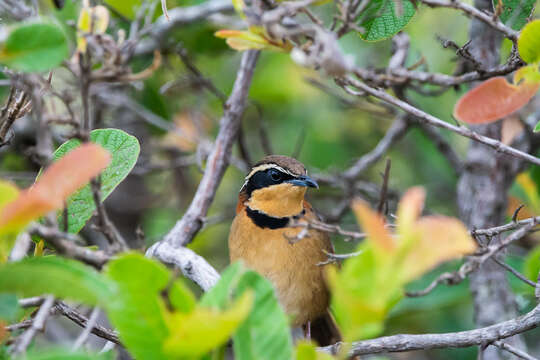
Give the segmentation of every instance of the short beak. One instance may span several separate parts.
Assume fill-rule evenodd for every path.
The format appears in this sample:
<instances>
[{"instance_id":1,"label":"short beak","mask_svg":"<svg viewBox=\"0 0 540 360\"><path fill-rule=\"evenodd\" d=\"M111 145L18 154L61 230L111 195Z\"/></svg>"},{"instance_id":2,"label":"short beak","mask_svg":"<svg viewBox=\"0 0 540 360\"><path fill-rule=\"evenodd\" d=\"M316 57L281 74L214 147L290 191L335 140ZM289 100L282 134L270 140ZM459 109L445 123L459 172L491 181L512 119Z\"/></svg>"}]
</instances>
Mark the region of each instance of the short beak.
<instances>
[{"instance_id":1,"label":"short beak","mask_svg":"<svg viewBox=\"0 0 540 360\"><path fill-rule=\"evenodd\" d=\"M302 176L300 176L294 179L288 180L287 182L292 184L296 186L300 186L307 187L317 188L319 187L316 181L306 175Z\"/></svg>"}]
</instances>

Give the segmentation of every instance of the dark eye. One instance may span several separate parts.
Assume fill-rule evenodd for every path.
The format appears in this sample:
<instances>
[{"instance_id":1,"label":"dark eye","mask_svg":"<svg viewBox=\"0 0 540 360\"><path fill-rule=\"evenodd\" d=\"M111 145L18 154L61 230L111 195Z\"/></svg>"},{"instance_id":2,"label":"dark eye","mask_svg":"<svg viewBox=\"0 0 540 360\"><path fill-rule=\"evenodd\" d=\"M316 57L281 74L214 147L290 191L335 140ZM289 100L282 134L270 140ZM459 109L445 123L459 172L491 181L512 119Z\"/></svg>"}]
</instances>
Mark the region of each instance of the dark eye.
<instances>
[{"instance_id":1,"label":"dark eye","mask_svg":"<svg viewBox=\"0 0 540 360\"><path fill-rule=\"evenodd\" d=\"M282 175L279 171L274 169L270 169L269 172L270 178L275 182L277 182L281 180L282 179Z\"/></svg>"}]
</instances>

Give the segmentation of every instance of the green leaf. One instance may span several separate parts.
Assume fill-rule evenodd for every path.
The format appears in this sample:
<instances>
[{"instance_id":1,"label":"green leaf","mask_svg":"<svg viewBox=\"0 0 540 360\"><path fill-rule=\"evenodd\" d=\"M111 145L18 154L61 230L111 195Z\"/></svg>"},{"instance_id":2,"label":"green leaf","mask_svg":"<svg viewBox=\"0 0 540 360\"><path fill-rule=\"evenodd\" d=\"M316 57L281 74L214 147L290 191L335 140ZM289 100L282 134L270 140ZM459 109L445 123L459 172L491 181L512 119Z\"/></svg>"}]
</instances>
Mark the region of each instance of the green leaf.
<instances>
[{"instance_id":1,"label":"green leaf","mask_svg":"<svg viewBox=\"0 0 540 360\"><path fill-rule=\"evenodd\" d=\"M106 0L105 2L117 12L126 18L131 19L135 17L136 13L142 2L141 0Z\"/></svg>"},{"instance_id":2,"label":"green leaf","mask_svg":"<svg viewBox=\"0 0 540 360\"><path fill-rule=\"evenodd\" d=\"M119 289L117 296L110 301L106 308L111 321L120 334L123 343L134 357L138 359L167 359L168 357L162 348L169 335L169 330L165 319L166 315L166 306L161 296L162 291L166 289L170 281L171 276L168 270L162 265L139 254L128 254L110 262L106 270L107 277L117 282ZM178 295L183 294L184 309L191 310L194 306L195 301L192 294L183 289L170 290L176 294L175 304L182 302ZM183 287L179 281L171 283L171 289L175 287Z\"/></svg>"},{"instance_id":3,"label":"green leaf","mask_svg":"<svg viewBox=\"0 0 540 360\"><path fill-rule=\"evenodd\" d=\"M535 132L540 132L540 120L535 126L533 130Z\"/></svg>"},{"instance_id":4,"label":"green leaf","mask_svg":"<svg viewBox=\"0 0 540 360\"><path fill-rule=\"evenodd\" d=\"M227 268L222 274L217 284L203 295L199 303L202 306L219 309L224 309L233 297L234 291L240 279L246 270L241 262L236 262L227 267Z\"/></svg>"},{"instance_id":5,"label":"green leaf","mask_svg":"<svg viewBox=\"0 0 540 360\"><path fill-rule=\"evenodd\" d=\"M17 296L15 294L5 293L0 293L0 320L5 320L11 322L15 321L18 313L19 313L20 309L18 302Z\"/></svg>"},{"instance_id":6,"label":"green leaf","mask_svg":"<svg viewBox=\"0 0 540 360\"><path fill-rule=\"evenodd\" d=\"M27 72L39 72L49 70L59 65L69 55L69 51L66 37L62 29L57 25L50 23L30 23L21 25L15 28L10 32L4 45L0 50L0 62L16 70Z\"/></svg>"},{"instance_id":7,"label":"green leaf","mask_svg":"<svg viewBox=\"0 0 540 360\"><path fill-rule=\"evenodd\" d=\"M276 298L274 290L270 282L255 272L251 271L247 271L239 281L236 291L239 295L252 289L255 293L255 303L252 311L248 318L240 327L237 331L233 339L233 345L236 359L241 360L267 360L291 359L292 355L292 342L287 318Z\"/></svg>"},{"instance_id":8,"label":"green leaf","mask_svg":"<svg viewBox=\"0 0 540 360\"><path fill-rule=\"evenodd\" d=\"M235 358L239 360L291 359L293 353L289 327L287 318L277 300L272 285L256 272L247 270L241 263L233 263L223 273L218 283L204 295L200 302L201 306L223 309L233 298L237 298L247 291L253 291L255 295L255 300L253 308L248 318L238 329L233 339Z\"/></svg>"},{"instance_id":9,"label":"green leaf","mask_svg":"<svg viewBox=\"0 0 540 360\"><path fill-rule=\"evenodd\" d=\"M410 0L399 0L399 4L396 0L372 0L361 16L359 26L365 29L364 33L358 33L363 40L370 41L379 41L390 37L396 34L406 26L415 14L415 8L413 4Z\"/></svg>"},{"instance_id":10,"label":"green leaf","mask_svg":"<svg viewBox=\"0 0 540 360\"><path fill-rule=\"evenodd\" d=\"M540 245L531 250L525 259L524 266L524 275L529 279L536 282L538 278L540 270Z\"/></svg>"},{"instance_id":11,"label":"green leaf","mask_svg":"<svg viewBox=\"0 0 540 360\"><path fill-rule=\"evenodd\" d=\"M99 129L91 132L90 137L91 141L100 145L111 153L112 160L108 167L101 173L101 200L104 201L116 187L119 183L123 181L135 165L140 151L140 147L137 139L121 130L117 129ZM96 209L90 185L87 185L69 197L67 202L68 220L68 232L73 233L78 233L90 218ZM79 140L73 139L64 143L55 151L54 156L55 161L61 158L80 144ZM63 214L60 214L58 223L63 224Z\"/></svg>"},{"instance_id":12,"label":"green leaf","mask_svg":"<svg viewBox=\"0 0 540 360\"><path fill-rule=\"evenodd\" d=\"M521 32L518 39L518 50L521 57L526 63L535 63L540 61L540 20L534 20L526 25Z\"/></svg>"},{"instance_id":13,"label":"green leaf","mask_svg":"<svg viewBox=\"0 0 540 360\"><path fill-rule=\"evenodd\" d=\"M102 304L112 298L116 288L114 283L110 282L92 268L77 261L53 256L28 258L18 262L10 263L0 266L0 292L14 293L21 296L37 296L45 294L51 294L61 298L66 298L92 305Z\"/></svg>"},{"instance_id":14,"label":"green leaf","mask_svg":"<svg viewBox=\"0 0 540 360\"><path fill-rule=\"evenodd\" d=\"M520 30L527 22L527 20L531 13L534 7L536 0L501 0L502 4L502 11L499 17L502 22L510 27L515 30ZM493 0L493 5L495 9L498 5L498 0Z\"/></svg>"},{"instance_id":15,"label":"green leaf","mask_svg":"<svg viewBox=\"0 0 540 360\"><path fill-rule=\"evenodd\" d=\"M25 360L95 360L93 359L102 360L110 360L114 359L114 355L112 352L101 354L91 354L80 352L73 353L70 349L61 350L63 349L46 350L40 349L31 351L25 356Z\"/></svg>"}]
</instances>

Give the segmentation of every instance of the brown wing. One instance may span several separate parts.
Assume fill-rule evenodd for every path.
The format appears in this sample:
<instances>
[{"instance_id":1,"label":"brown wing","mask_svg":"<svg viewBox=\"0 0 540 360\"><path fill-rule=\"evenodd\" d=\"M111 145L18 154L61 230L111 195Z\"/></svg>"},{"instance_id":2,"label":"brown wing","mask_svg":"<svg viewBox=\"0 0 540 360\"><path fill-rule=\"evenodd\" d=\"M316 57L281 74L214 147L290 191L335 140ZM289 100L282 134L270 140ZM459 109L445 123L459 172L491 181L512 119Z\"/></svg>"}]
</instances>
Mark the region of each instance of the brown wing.
<instances>
[{"instance_id":1,"label":"brown wing","mask_svg":"<svg viewBox=\"0 0 540 360\"><path fill-rule=\"evenodd\" d=\"M311 338L317 342L321 346L326 346L343 340L334 318L328 308L325 314L311 322L310 329ZM323 239L324 246L323 247L328 253L335 253L335 250L328 234L324 232L316 231L319 233L318 237ZM305 215L308 220L312 219L321 220L312 207L307 201L304 201L304 208L307 210ZM307 330L306 325L303 327Z\"/></svg>"}]
</instances>

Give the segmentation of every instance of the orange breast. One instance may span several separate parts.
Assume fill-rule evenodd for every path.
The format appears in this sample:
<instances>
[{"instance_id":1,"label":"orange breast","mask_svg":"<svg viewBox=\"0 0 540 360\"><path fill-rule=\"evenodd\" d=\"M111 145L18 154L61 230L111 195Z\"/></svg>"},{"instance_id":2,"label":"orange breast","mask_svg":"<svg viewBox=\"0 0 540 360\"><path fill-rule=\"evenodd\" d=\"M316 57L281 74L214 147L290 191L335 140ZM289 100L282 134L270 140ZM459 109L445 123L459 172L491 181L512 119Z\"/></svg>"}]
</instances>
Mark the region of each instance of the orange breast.
<instances>
[{"instance_id":1,"label":"orange breast","mask_svg":"<svg viewBox=\"0 0 540 360\"><path fill-rule=\"evenodd\" d=\"M238 212L232 224L229 239L229 247L231 262L242 260L246 265L264 276L271 281L276 289L278 298L287 313L293 317L293 326L299 326L324 314L328 306L329 296L324 282L323 267L316 264L327 259L322 250L333 251L328 235L318 231L310 230L309 235L296 243L291 245L284 235L292 237L298 234L301 228L286 228L273 230L256 226L240 205ZM309 207L305 216L314 216Z\"/></svg>"}]
</instances>

